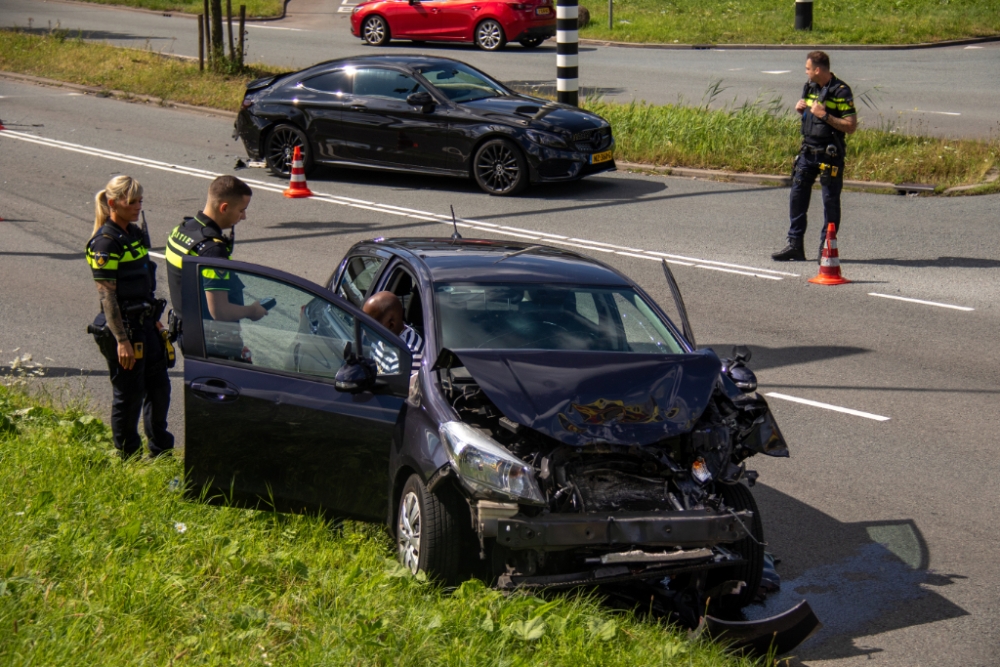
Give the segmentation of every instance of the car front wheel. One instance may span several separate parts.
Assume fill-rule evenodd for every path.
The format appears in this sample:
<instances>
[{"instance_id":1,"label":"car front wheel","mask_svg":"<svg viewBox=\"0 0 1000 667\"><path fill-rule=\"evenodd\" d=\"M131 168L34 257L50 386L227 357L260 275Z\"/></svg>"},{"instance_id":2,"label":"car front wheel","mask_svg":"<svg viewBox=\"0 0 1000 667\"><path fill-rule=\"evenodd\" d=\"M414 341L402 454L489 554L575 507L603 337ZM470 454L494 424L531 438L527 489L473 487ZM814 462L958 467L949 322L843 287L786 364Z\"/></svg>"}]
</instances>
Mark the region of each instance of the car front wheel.
<instances>
[{"instance_id":1,"label":"car front wheel","mask_svg":"<svg viewBox=\"0 0 1000 667\"><path fill-rule=\"evenodd\" d=\"M761 584L764 564L764 535L760 513L750 489L740 483L732 485L718 484L717 489L724 502L736 512L749 510L754 514L751 520L742 520L750 534L739 541L727 546L732 551L743 558L743 563L729 568L721 568L713 571L709 581L709 587L724 580L734 580L746 582L740 593L734 596L724 596L722 604L726 607L741 609L753 601Z\"/></svg>"},{"instance_id":2,"label":"car front wheel","mask_svg":"<svg viewBox=\"0 0 1000 667\"><path fill-rule=\"evenodd\" d=\"M506 43L506 37L502 26L496 21L491 19L481 22L477 27L475 33L475 44L480 48L487 51L497 51L503 49Z\"/></svg>"},{"instance_id":3,"label":"car front wheel","mask_svg":"<svg viewBox=\"0 0 1000 667\"><path fill-rule=\"evenodd\" d=\"M362 26L362 36L365 42L373 46L382 46L386 44L390 41L390 32L386 21L380 16L374 15L366 19Z\"/></svg>"},{"instance_id":4,"label":"car front wheel","mask_svg":"<svg viewBox=\"0 0 1000 667\"><path fill-rule=\"evenodd\" d=\"M492 139L482 144L475 154L473 162L473 173L476 181L480 188L491 195L504 196L519 194L527 185L529 177L526 160L517 146L507 139Z\"/></svg>"},{"instance_id":5,"label":"car front wheel","mask_svg":"<svg viewBox=\"0 0 1000 667\"><path fill-rule=\"evenodd\" d=\"M264 152L265 161L271 173L282 178L290 177L295 146L299 146L302 156L304 169L308 173L312 167L313 157L306 135L299 128L292 125L282 124L274 128L267 136Z\"/></svg>"},{"instance_id":6,"label":"car front wheel","mask_svg":"<svg viewBox=\"0 0 1000 667\"><path fill-rule=\"evenodd\" d=\"M417 475L411 475L403 489L398 506L396 526L396 542L400 562L414 574L423 571L430 577L448 584L458 583L463 573L462 564L463 548L468 541L462 530L462 516L457 498L451 498L451 489L443 489L443 495L430 492Z\"/></svg>"}]
</instances>

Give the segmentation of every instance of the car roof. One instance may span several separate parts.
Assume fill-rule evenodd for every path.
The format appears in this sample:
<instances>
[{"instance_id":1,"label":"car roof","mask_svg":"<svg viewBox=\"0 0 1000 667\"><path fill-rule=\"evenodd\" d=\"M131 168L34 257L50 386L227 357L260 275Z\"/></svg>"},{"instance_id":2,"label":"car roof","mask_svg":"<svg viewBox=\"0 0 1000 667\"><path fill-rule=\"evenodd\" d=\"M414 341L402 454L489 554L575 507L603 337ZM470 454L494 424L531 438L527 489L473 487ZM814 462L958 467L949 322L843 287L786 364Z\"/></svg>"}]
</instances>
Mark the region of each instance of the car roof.
<instances>
[{"instance_id":1,"label":"car roof","mask_svg":"<svg viewBox=\"0 0 1000 667\"><path fill-rule=\"evenodd\" d=\"M333 67L364 64L378 64L411 68L422 65L468 64L458 60L444 57L413 54L393 54L391 55L368 55L356 56L327 61L313 65L302 72L309 72L329 69Z\"/></svg>"},{"instance_id":2,"label":"car roof","mask_svg":"<svg viewBox=\"0 0 1000 667\"><path fill-rule=\"evenodd\" d=\"M592 258L564 249L548 245L483 239L394 238L367 242L424 264L434 283L474 282L503 282L569 284L618 287L634 285L630 280L615 270ZM503 259L505 255L529 248L534 250Z\"/></svg>"}]
</instances>

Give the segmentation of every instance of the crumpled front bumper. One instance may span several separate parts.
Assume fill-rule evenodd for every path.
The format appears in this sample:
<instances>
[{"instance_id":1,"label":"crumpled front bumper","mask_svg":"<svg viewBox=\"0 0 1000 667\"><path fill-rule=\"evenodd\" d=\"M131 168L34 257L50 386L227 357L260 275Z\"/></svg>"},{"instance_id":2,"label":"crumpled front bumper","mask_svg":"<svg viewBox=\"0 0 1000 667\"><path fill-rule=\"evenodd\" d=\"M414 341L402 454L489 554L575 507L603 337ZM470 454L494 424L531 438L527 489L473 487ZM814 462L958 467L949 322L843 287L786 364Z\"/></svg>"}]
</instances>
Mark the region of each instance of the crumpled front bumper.
<instances>
[{"instance_id":1,"label":"crumpled front bumper","mask_svg":"<svg viewBox=\"0 0 1000 667\"><path fill-rule=\"evenodd\" d=\"M553 551L585 547L605 548L618 546L671 547L710 547L718 544L735 542L745 537L752 512L722 513L711 510L662 512L619 512L612 514L545 514L535 517L520 515L497 520L497 544L513 550L526 549Z\"/></svg>"}]
</instances>

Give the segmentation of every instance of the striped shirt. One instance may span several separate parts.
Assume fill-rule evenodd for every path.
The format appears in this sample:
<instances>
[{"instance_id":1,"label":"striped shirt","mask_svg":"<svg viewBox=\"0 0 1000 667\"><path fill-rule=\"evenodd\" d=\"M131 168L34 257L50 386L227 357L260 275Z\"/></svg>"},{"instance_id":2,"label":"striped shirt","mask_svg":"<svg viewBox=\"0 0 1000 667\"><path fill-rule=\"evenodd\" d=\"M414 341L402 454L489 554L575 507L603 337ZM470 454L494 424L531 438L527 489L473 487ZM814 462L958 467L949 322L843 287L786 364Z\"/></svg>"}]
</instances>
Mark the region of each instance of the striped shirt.
<instances>
[{"instance_id":1,"label":"striped shirt","mask_svg":"<svg viewBox=\"0 0 1000 667\"><path fill-rule=\"evenodd\" d=\"M373 359L376 363L379 374L390 375L399 373L399 365L398 352L378 339L371 347ZM405 325L400 337L412 355L412 363L411 372L418 371L424 344L422 337L411 326Z\"/></svg>"}]
</instances>

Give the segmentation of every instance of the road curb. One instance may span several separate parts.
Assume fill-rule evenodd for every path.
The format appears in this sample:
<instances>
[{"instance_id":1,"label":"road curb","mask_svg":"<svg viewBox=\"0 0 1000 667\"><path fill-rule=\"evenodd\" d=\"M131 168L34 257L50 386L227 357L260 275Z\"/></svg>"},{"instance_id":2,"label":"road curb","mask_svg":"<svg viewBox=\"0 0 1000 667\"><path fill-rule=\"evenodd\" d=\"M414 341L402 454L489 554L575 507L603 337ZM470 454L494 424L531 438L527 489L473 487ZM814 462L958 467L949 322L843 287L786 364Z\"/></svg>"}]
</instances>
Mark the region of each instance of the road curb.
<instances>
[{"instance_id":1,"label":"road curb","mask_svg":"<svg viewBox=\"0 0 1000 667\"><path fill-rule=\"evenodd\" d=\"M673 50L795 50L807 52L814 50L837 51L887 51L910 50L953 47L995 42L1000 42L1000 36L993 36L925 43L884 45L836 44L817 45L779 44L678 44L656 43L637 43L592 39L580 39L579 43L595 46Z\"/></svg>"},{"instance_id":2,"label":"road curb","mask_svg":"<svg viewBox=\"0 0 1000 667\"><path fill-rule=\"evenodd\" d=\"M48 3L55 3L77 5L83 5L90 8L100 8L114 10L119 10L156 15L167 17L177 16L187 18L195 18L199 15L175 10L155 10L131 6L91 2L87 2L84 0L44 0ZM279 21L285 19L287 15L287 6L290 0L284 0L280 16L270 17L246 17L246 22L262 22ZM237 14L233 19L239 19Z\"/></svg>"},{"instance_id":3,"label":"road curb","mask_svg":"<svg viewBox=\"0 0 1000 667\"><path fill-rule=\"evenodd\" d=\"M233 112L176 102L152 96L132 93L122 91L65 82L39 77L3 71L0 71L0 80L6 80L43 86L68 89L73 91L105 97L113 97L118 100L134 102L140 102L189 111L219 117L235 118L237 114Z\"/></svg>"}]
</instances>

